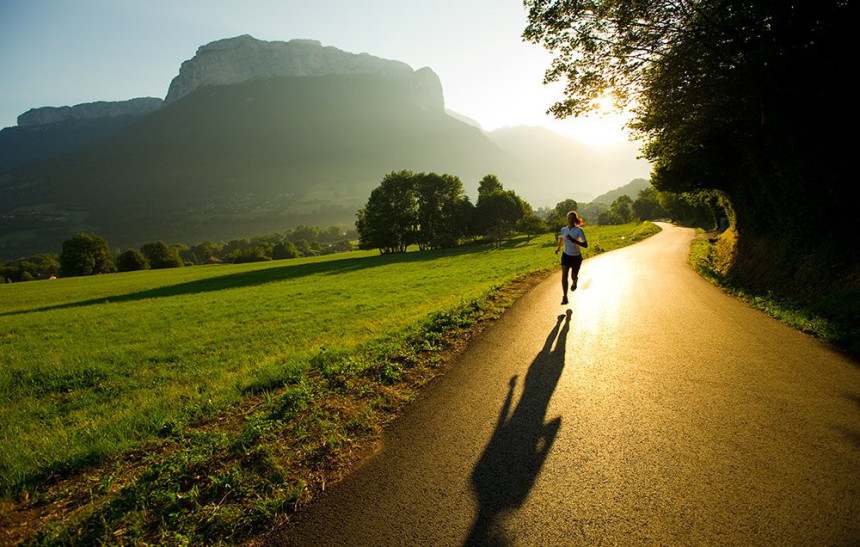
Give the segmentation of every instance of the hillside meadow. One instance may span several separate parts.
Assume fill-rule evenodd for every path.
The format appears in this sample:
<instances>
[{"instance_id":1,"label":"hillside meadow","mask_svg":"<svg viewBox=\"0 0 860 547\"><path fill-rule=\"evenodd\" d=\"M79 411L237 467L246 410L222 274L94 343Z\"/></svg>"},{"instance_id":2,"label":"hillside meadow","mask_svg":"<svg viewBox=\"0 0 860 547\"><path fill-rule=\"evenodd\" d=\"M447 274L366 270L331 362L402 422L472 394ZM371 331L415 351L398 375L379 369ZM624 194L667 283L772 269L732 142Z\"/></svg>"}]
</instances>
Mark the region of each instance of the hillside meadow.
<instances>
[{"instance_id":1,"label":"hillside meadow","mask_svg":"<svg viewBox=\"0 0 860 547\"><path fill-rule=\"evenodd\" d=\"M0 285L0 488L6 503L16 507L0 519L5 527L24 526L23 536L37 532L14 519L26 509L59 503L75 491L75 477L92 469L87 511L66 524L63 515L41 537L102 539L118 533L165 541L166 529L200 541L246 531L299 502L316 474L339 462L337 455L356 438L375 437L381 424L434 372L415 374L409 368L421 363L439 367L444 353L476 323L497 316L515 297L504 298L505 288L531 275L534 280L556 269L555 236L510 240L500 251L483 244L447 250L384 255L364 250L320 257L236 265L214 265ZM628 244L659 230L649 223L586 228L592 254ZM200 513L217 499L220 510L201 520ZM130 455L138 471L126 474ZM189 485L187 472L201 483Z\"/></svg>"}]
</instances>

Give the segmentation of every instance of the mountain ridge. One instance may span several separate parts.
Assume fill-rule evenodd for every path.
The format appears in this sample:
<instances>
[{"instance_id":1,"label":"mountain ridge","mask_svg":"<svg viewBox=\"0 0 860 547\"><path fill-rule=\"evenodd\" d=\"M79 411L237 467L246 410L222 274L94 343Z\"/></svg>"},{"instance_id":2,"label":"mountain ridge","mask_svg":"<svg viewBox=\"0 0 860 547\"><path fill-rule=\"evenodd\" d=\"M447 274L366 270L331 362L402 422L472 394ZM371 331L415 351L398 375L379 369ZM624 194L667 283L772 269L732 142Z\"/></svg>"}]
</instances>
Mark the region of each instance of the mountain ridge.
<instances>
[{"instance_id":1,"label":"mountain ridge","mask_svg":"<svg viewBox=\"0 0 860 547\"><path fill-rule=\"evenodd\" d=\"M193 58L182 63L178 75L171 81L165 100L165 104L170 104L205 86L216 85L233 85L252 81L284 76L321 76L335 74L370 74L389 78L398 83L418 106L435 110L444 110L444 99L441 83L437 75L427 67L415 71L407 63L379 58L366 53L353 54L331 46L324 46L317 40L296 39L285 42L258 40L248 35L215 41L200 47Z\"/></svg>"}]
</instances>

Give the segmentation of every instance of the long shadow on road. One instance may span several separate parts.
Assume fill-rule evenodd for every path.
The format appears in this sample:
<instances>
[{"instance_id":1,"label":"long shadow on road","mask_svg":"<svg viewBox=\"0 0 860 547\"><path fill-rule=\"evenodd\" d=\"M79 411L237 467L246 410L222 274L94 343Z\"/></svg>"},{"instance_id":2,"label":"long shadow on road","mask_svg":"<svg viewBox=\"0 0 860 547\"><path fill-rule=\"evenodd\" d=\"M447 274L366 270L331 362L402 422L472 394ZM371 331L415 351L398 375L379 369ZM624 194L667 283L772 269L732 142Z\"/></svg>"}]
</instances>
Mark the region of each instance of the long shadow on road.
<instances>
[{"instance_id":1,"label":"long shadow on road","mask_svg":"<svg viewBox=\"0 0 860 547\"><path fill-rule=\"evenodd\" d=\"M528 496L551 448L561 425L561 417L557 417L548 423L544 423L549 402L560 378L564 366L566 338L570 327L571 311L560 316L547 338L544 347L531 364L526 375L523 393L514 410L510 412L517 380L516 375L511 378L508 393L502 407L495 431L472 474L472 483L479 505L479 513L465 545L506 545L507 541L499 525L504 512L519 508Z\"/></svg>"}]
</instances>

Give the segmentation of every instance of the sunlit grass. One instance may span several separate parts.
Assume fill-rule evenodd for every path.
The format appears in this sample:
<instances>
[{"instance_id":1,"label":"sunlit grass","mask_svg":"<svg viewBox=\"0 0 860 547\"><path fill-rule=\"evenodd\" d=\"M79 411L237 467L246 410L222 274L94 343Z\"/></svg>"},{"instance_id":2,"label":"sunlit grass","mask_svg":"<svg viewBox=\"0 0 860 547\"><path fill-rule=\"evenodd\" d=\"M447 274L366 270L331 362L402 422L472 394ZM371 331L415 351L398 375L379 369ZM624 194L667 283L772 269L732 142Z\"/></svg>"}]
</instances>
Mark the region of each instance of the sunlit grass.
<instances>
[{"instance_id":1,"label":"sunlit grass","mask_svg":"<svg viewBox=\"0 0 860 547\"><path fill-rule=\"evenodd\" d=\"M398 334L429 315L479 298L485 292L527 272L556 267L555 236L545 236L531 240L517 239L498 252L486 246L470 246L453 250L381 256L374 252L355 252L323 257L241 265L219 265L44 281L0 286L0 488L6 495L135 447L144 440L173 435L188 424L210 417L248 394L283 384L285 379L303 374L320 355L343 354L375 341L397 339ZM592 253L617 247L636 239L636 226L587 228Z\"/></svg>"},{"instance_id":2,"label":"sunlit grass","mask_svg":"<svg viewBox=\"0 0 860 547\"><path fill-rule=\"evenodd\" d=\"M128 448L139 440L166 433L229 404L262 379L278 378L286 368L302 365L324 348L355 346L409 324L435 310L475 296L489 287L535 267L549 267L554 261L545 239L508 251L494 252L478 247L446 252L385 256L362 253L261 264L199 267L69 279L3 286L0 313L0 392L4 401L0 412L2 489L7 490L43 472L78 466Z\"/></svg>"}]
</instances>

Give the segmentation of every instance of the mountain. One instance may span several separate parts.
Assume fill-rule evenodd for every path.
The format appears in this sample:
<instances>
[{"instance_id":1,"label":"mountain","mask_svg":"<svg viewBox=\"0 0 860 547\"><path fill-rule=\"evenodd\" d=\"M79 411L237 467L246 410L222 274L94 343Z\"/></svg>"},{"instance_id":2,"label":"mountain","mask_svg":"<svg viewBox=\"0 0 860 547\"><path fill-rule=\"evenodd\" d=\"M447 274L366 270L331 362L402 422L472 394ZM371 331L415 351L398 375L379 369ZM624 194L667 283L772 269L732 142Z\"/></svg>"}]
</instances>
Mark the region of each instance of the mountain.
<instances>
[{"instance_id":1,"label":"mountain","mask_svg":"<svg viewBox=\"0 0 860 547\"><path fill-rule=\"evenodd\" d=\"M62 155L0 174L0 228L3 257L57 249L75 231L90 230L106 236L113 246L136 246L156 238L191 243L207 239L224 239L275 231L302 223L321 225L354 221L356 212L388 171L404 169L458 174L472 195L484 174L495 173L515 188L529 169L491 143L480 131L440 112L422 109L384 78L368 75L333 75L312 77L280 77L229 86L205 87L155 112Z\"/></svg>"},{"instance_id":2,"label":"mountain","mask_svg":"<svg viewBox=\"0 0 860 547\"><path fill-rule=\"evenodd\" d=\"M349 224L387 172L404 169L459 175L473 200L481 177L492 172L534 206L549 205L579 194L577 170L588 164L588 150L553 144L553 134L532 134L530 142L522 131L490 133L446 113L441 84L430 68L414 70L404 63L340 51L313 41L265 42L242 36L202 46L193 59L183 63L163 102L139 101L31 111L22 126L0 130L0 259L38 252L58 252L63 241L78 231L92 231L105 236L114 248L135 247L152 240L191 243L207 240L224 240L283 230L301 224L324 226L341 222ZM127 107L150 105L146 113Z\"/></svg>"},{"instance_id":3,"label":"mountain","mask_svg":"<svg viewBox=\"0 0 860 547\"><path fill-rule=\"evenodd\" d=\"M370 75L383 77L400 87L415 105L428 110L444 111L444 101L441 83L437 75L427 67L414 71L407 63L379 58L366 53L354 54L331 47L324 47L319 41L298 39L287 42L257 40L247 34L237 37L216 41L199 48L193 58L182 63L179 73L170 84L165 103L170 104L191 94L202 87L239 84L251 81L285 76L298 77L309 77L333 75Z\"/></svg>"},{"instance_id":4,"label":"mountain","mask_svg":"<svg viewBox=\"0 0 860 547\"><path fill-rule=\"evenodd\" d=\"M636 200L640 191L651 186L650 182L646 179L639 178L631 180L631 182L623 186L601 195L592 200L593 203L603 203L608 205L611 204L614 200L623 195L629 196L632 200Z\"/></svg>"},{"instance_id":5,"label":"mountain","mask_svg":"<svg viewBox=\"0 0 860 547\"><path fill-rule=\"evenodd\" d=\"M81 148L91 142L103 139L139 121L142 115L121 115L91 119L85 118L70 118L48 124L29 125L5 128L0 131L0 175L21 167L50 159ZM0 211L4 207L0 203Z\"/></svg>"},{"instance_id":6,"label":"mountain","mask_svg":"<svg viewBox=\"0 0 860 547\"><path fill-rule=\"evenodd\" d=\"M122 101L110 102L102 101L81 104L73 106L34 108L19 116L17 120L18 127L25 127L43 125L72 120L90 120L130 116L137 116L153 112L163 107L163 100L158 98L145 97Z\"/></svg>"}]
</instances>

